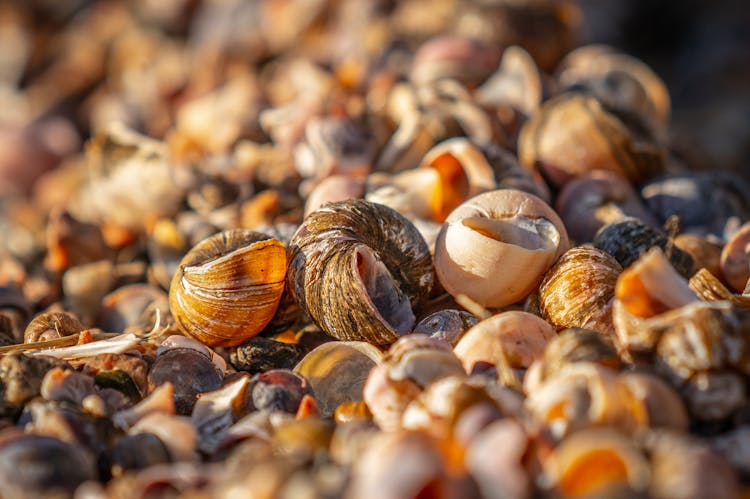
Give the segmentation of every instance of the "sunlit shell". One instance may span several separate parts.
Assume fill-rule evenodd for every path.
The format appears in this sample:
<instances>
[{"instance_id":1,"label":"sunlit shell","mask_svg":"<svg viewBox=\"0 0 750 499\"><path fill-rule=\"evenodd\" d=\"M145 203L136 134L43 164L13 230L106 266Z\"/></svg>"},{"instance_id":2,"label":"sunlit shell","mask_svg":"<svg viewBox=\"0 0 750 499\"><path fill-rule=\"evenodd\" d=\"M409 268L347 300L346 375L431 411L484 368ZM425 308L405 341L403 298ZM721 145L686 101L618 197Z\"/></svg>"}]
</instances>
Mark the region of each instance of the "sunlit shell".
<instances>
[{"instance_id":1,"label":"sunlit shell","mask_svg":"<svg viewBox=\"0 0 750 499\"><path fill-rule=\"evenodd\" d=\"M541 358L548 342L556 336L555 329L548 323L537 316L525 312L515 311L507 311L491 317L480 322L465 333L454 349L456 356L461 360L466 371L470 374L477 363L484 363L501 366L506 362L510 368L528 368L534 360Z\"/></svg>"},{"instance_id":2,"label":"sunlit shell","mask_svg":"<svg viewBox=\"0 0 750 499\"><path fill-rule=\"evenodd\" d=\"M361 200L350 200L327 205L309 215L290 242L288 285L301 307L324 332L343 340L362 340L375 344L388 344L412 330L416 321L414 310L426 299L433 282L430 254L426 244L413 225L395 211L385 206Z\"/></svg>"},{"instance_id":3,"label":"sunlit shell","mask_svg":"<svg viewBox=\"0 0 750 499\"><path fill-rule=\"evenodd\" d=\"M454 296L464 294L484 307L499 307L519 301L528 295L540 281L543 274L568 247L567 235L562 223L552 209L536 196L513 189L502 189L481 194L467 201L454 210L447 219L437 239L435 253L435 268L440 281L447 291Z\"/></svg>"},{"instance_id":4,"label":"sunlit shell","mask_svg":"<svg viewBox=\"0 0 750 499\"><path fill-rule=\"evenodd\" d=\"M611 305L615 290L615 283L622 269L615 259L607 253L589 246L580 246L568 250L545 275L539 288L539 306L542 317L559 329L579 327L593 330L608 336L613 335Z\"/></svg>"},{"instance_id":5,"label":"sunlit shell","mask_svg":"<svg viewBox=\"0 0 750 499\"><path fill-rule=\"evenodd\" d=\"M170 286L170 309L180 329L189 335L210 346L229 346L239 344L260 332L273 318L282 295L287 267L286 250L283 243L264 234L245 230L235 230L217 234L204 240L194 247L182 260Z\"/></svg>"}]
</instances>

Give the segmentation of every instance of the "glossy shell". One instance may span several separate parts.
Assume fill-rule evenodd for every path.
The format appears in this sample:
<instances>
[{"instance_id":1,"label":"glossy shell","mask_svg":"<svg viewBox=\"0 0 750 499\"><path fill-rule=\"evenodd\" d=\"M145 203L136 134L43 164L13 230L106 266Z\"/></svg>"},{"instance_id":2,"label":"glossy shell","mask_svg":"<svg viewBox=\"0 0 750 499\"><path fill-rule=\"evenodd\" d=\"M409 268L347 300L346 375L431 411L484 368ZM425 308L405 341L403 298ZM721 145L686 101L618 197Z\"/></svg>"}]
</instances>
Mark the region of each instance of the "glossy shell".
<instances>
[{"instance_id":1,"label":"glossy shell","mask_svg":"<svg viewBox=\"0 0 750 499\"><path fill-rule=\"evenodd\" d=\"M464 294L484 307L499 307L516 302L526 297L537 285L543 274L568 247L567 235L562 222L550 207L540 199L528 193L512 189L502 189L481 194L460 205L447 219L437 239L435 253L435 266L437 275L445 289L454 296Z\"/></svg>"},{"instance_id":2,"label":"glossy shell","mask_svg":"<svg viewBox=\"0 0 750 499\"><path fill-rule=\"evenodd\" d=\"M295 372L305 377L309 382L312 388L322 416L331 416L339 405L348 402L355 402L361 400L364 384L371 369L380 362L382 354L376 347L364 342L328 342L319 346L306 355L294 368Z\"/></svg>"},{"instance_id":3,"label":"glossy shell","mask_svg":"<svg viewBox=\"0 0 750 499\"><path fill-rule=\"evenodd\" d=\"M746 223L735 233L725 246L721 254L721 270L725 280L735 291L741 293L745 290L750 278L750 223Z\"/></svg>"},{"instance_id":4,"label":"glossy shell","mask_svg":"<svg viewBox=\"0 0 750 499\"><path fill-rule=\"evenodd\" d=\"M411 332L416 320L414 311L428 295L433 279L429 249L420 234L411 223L395 211L385 206L361 200L350 200L327 205L308 216L292 238L289 255L290 265L287 280L290 289L301 307L325 333L343 340L360 340L375 344L390 344L400 336Z\"/></svg>"},{"instance_id":5,"label":"glossy shell","mask_svg":"<svg viewBox=\"0 0 750 499\"><path fill-rule=\"evenodd\" d=\"M264 234L245 230L234 230L217 234L200 242L182 259L170 285L169 301L172 314L181 330L187 334L210 346L230 346L239 344L260 332L273 318L282 295L287 265L286 252L283 243Z\"/></svg>"}]
</instances>

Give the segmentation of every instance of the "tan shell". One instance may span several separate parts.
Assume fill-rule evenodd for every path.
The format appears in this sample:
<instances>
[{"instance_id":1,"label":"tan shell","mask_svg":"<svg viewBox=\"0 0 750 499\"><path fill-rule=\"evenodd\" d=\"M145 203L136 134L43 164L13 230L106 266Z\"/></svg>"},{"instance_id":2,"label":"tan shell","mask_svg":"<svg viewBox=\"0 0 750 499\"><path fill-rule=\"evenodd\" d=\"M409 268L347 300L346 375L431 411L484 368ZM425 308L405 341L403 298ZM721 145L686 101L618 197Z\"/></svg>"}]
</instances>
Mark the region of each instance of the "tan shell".
<instances>
[{"instance_id":1,"label":"tan shell","mask_svg":"<svg viewBox=\"0 0 750 499\"><path fill-rule=\"evenodd\" d=\"M539 307L543 318L559 329L576 327L590 329L609 336L613 335L611 312L611 304L614 294L616 280L622 269L612 256L598 249L586 245L569 249L545 275L539 288Z\"/></svg>"},{"instance_id":2,"label":"tan shell","mask_svg":"<svg viewBox=\"0 0 750 499\"><path fill-rule=\"evenodd\" d=\"M629 439L612 429L589 429L572 435L564 440L554 451L546 462L544 467L552 482L557 493L567 498L634 496L645 491L649 484L650 475L648 463L645 458Z\"/></svg>"},{"instance_id":3,"label":"tan shell","mask_svg":"<svg viewBox=\"0 0 750 499\"><path fill-rule=\"evenodd\" d=\"M636 185L663 172L665 154L661 147L648 132L629 125L603 107L595 98L579 93L570 93L561 95L547 102L522 128L518 143L518 155L520 163L529 169L540 169L547 180L559 188L574 178L595 169L609 170L621 174Z\"/></svg>"},{"instance_id":4,"label":"tan shell","mask_svg":"<svg viewBox=\"0 0 750 499\"><path fill-rule=\"evenodd\" d=\"M478 102L486 106L509 106L529 116L538 110L542 99L542 82L540 73L532 57L524 48L517 46L512 46L505 49L499 66L495 73L475 92Z\"/></svg>"},{"instance_id":5,"label":"tan shell","mask_svg":"<svg viewBox=\"0 0 750 499\"><path fill-rule=\"evenodd\" d=\"M565 366L554 376L545 381L528 395L525 405L534 418L548 427L554 436L560 437L574 431L594 425L612 425L629 431L648 424L648 415L642 402L631 393L625 385L619 383L616 372L597 364L586 362L577 362Z\"/></svg>"},{"instance_id":6,"label":"tan shell","mask_svg":"<svg viewBox=\"0 0 750 499\"><path fill-rule=\"evenodd\" d=\"M351 199L361 198L364 193L364 181L359 178L354 178L342 175L332 175L324 179L311 191L306 200L304 212L306 216L327 203Z\"/></svg>"},{"instance_id":7,"label":"tan shell","mask_svg":"<svg viewBox=\"0 0 750 499\"><path fill-rule=\"evenodd\" d=\"M293 370L303 376L309 381L312 388L322 417L327 417L332 415L338 406L343 403L361 400L363 387L370 371L382 359L382 354L376 347L364 342L327 342L317 347L307 354Z\"/></svg>"},{"instance_id":8,"label":"tan shell","mask_svg":"<svg viewBox=\"0 0 750 499\"><path fill-rule=\"evenodd\" d=\"M663 127L668 124L670 112L670 98L668 90L665 84L657 74L641 61L626 54L618 53L613 48L602 45L588 45L577 49L569 53L561 64L562 69L558 78L563 85L569 86L582 79L594 77L603 78L615 72L625 73L636 80L641 86L645 93L648 100L651 116Z\"/></svg>"},{"instance_id":9,"label":"tan shell","mask_svg":"<svg viewBox=\"0 0 750 499\"><path fill-rule=\"evenodd\" d=\"M452 295L464 294L481 305L487 307L499 307L514 303L526 297L538 284L543 274L568 247L568 240L564 225L552 209L536 196L513 189L502 189L481 194L467 201L454 210L447 219L437 239L435 251L435 269L442 285Z\"/></svg>"},{"instance_id":10,"label":"tan shell","mask_svg":"<svg viewBox=\"0 0 750 499\"><path fill-rule=\"evenodd\" d=\"M556 336L555 329L548 323L537 316L522 311L507 311L491 317L480 322L465 333L454 349L455 354L461 361L467 373L471 373L476 363L481 362L497 365L507 362L511 368L528 368L533 361L543 356L547 343Z\"/></svg>"},{"instance_id":11,"label":"tan shell","mask_svg":"<svg viewBox=\"0 0 750 499\"><path fill-rule=\"evenodd\" d=\"M728 301L738 308L750 309L750 293L745 293L741 295L733 293L723 285L717 277L706 269L702 268L692 276L688 282L690 289L703 300L709 302Z\"/></svg>"},{"instance_id":12,"label":"tan shell","mask_svg":"<svg viewBox=\"0 0 750 499\"><path fill-rule=\"evenodd\" d=\"M350 200L329 204L309 215L290 241L288 285L299 305L324 332L341 340L360 340L375 344L390 344L400 336L410 333L416 322L414 310L427 298L433 282L430 252L422 237L412 224L397 212L385 206L361 200Z\"/></svg>"},{"instance_id":13,"label":"tan shell","mask_svg":"<svg viewBox=\"0 0 750 499\"><path fill-rule=\"evenodd\" d=\"M656 375L632 371L621 373L618 377L619 383L625 385L632 395L643 404L648 415L648 422L650 428L663 427L671 428L684 432L688 431L689 419L686 407L680 395L669 385Z\"/></svg>"},{"instance_id":14,"label":"tan shell","mask_svg":"<svg viewBox=\"0 0 750 499\"><path fill-rule=\"evenodd\" d=\"M182 331L209 346L225 346L238 345L261 331L273 318L282 295L287 267L286 251L283 243L264 234L245 230L234 230L220 233L203 240L190 250L180 263L171 283L169 298L171 313Z\"/></svg>"},{"instance_id":15,"label":"tan shell","mask_svg":"<svg viewBox=\"0 0 750 499\"><path fill-rule=\"evenodd\" d=\"M47 312L36 316L27 326L24 332L24 343L28 343L51 340L78 333L86 328L75 315L67 312Z\"/></svg>"}]
</instances>

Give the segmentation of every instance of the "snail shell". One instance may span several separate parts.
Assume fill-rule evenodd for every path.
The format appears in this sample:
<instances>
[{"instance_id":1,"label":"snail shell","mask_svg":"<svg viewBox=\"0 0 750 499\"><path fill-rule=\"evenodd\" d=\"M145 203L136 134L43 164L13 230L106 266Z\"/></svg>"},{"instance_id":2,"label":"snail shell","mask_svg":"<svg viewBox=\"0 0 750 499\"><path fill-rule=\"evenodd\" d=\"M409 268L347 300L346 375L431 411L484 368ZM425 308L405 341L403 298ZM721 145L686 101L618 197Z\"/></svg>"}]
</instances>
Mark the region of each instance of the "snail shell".
<instances>
[{"instance_id":1,"label":"snail shell","mask_svg":"<svg viewBox=\"0 0 750 499\"><path fill-rule=\"evenodd\" d=\"M484 307L500 307L514 303L526 297L537 285L543 274L568 247L568 239L563 223L551 208L536 196L513 189L502 189L481 194L467 201L454 210L447 219L437 239L435 253L435 269L441 283L451 295L464 294Z\"/></svg>"},{"instance_id":2,"label":"snail shell","mask_svg":"<svg viewBox=\"0 0 750 499\"><path fill-rule=\"evenodd\" d=\"M670 247L669 260L677 271L686 278L693 274L693 261L689 254L672 245L667 237L652 227L636 219L625 219L608 225L602 228L596 235L593 242L594 246L614 256L623 268L628 267L650 248L656 245L665 251Z\"/></svg>"},{"instance_id":3,"label":"snail shell","mask_svg":"<svg viewBox=\"0 0 750 499\"><path fill-rule=\"evenodd\" d=\"M750 223L746 223L736 232L724 247L721 254L721 270L725 280L735 291L742 293L746 288L750 279Z\"/></svg>"},{"instance_id":4,"label":"snail shell","mask_svg":"<svg viewBox=\"0 0 750 499\"><path fill-rule=\"evenodd\" d=\"M182 331L209 346L233 346L241 343L260 332L273 318L282 295L287 266L286 251L283 243L264 234L246 230L232 230L216 234L200 242L187 253L180 263L170 285L169 302L173 317Z\"/></svg>"},{"instance_id":5,"label":"snail shell","mask_svg":"<svg viewBox=\"0 0 750 499\"><path fill-rule=\"evenodd\" d=\"M562 187L571 179L594 169L610 170L620 174L637 184L662 172L664 164L664 152L647 130L636 123L627 122L606 109L597 99L580 93L568 93L550 100L522 127L518 143L518 155L520 163L531 169L539 168L548 180L558 187Z\"/></svg>"},{"instance_id":6,"label":"snail shell","mask_svg":"<svg viewBox=\"0 0 750 499\"><path fill-rule=\"evenodd\" d=\"M430 254L426 243L414 226L400 214L385 206L361 200L349 200L327 205L309 215L294 235L290 244L288 285L300 306L324 332L341 340L360 340L375 344L390 344L400 336L411 332L416 320L412 307L418 307L429 293L433 280Z\"/></svg>"},{"instance_id":7,"label":"snail shell","mask_svg":"<svg viewBox=\"0 0 750 499\"><path fill-rule=\"evenodd\" d=\"M618 262L611 255L593 247L582 246L569 249L545 275L539 288L539 306L542 317L559 329L568 328L586 328L608 335L613 335L611 308L612 300L614 296L616 280L622 269Z\"/></svg>"}]
</instances>

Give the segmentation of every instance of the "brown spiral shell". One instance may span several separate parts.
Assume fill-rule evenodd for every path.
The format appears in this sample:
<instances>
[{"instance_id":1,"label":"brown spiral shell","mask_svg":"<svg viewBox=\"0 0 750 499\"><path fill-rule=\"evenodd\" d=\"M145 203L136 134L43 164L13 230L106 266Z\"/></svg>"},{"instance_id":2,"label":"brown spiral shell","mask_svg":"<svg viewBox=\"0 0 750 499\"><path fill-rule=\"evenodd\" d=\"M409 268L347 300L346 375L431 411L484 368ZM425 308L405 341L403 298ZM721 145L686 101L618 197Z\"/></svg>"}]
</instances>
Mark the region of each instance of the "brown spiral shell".
<instances>
[{"instance_id":1,"label":"brown spiral shell","mask_svg":"<svg viewBox=\"0 0 750 499\"><path fill-rule=\"evenodd\" d=\"M432 261L427 244L414 226L399 213L385 206L362 200L348 200L326 205L308 216L292 238L289 251L288 285L301 307L323 331L339 339L365 341L375 344L390 344L400 336L411 332L415 322L414 309L428 295L433 283Z\"/></svg>"},{"instance_id":2,"label":"brown spiral shell","mask_svg":"<svg viewBox=\"0 0 750 499\"><path fill-rule=\"evenodd\" d=\"M543 318L559 329L576 327L589 329L608 335L613 336L611 307L617 279L622 269L616 259L605 252L590 246L578 246L570 249L547 271L539 288L539 307Z\"/></svg>"},{"instance_id":3,"label":"brown spiral shell","mask_svg":"<svg viewBox=\"0 0 750 499\"><path fill-rule=\"evenodd\" d=\"M275 314L283 291L287 266L286 251L283 242L259 232L238 229L218 233L201 241L187 253L180 263L171 283L169 297L170 309L178 325L183 332L209 346L230 346L237 345L256 335L268 324Z\"/></svg>"}]
</instances>

